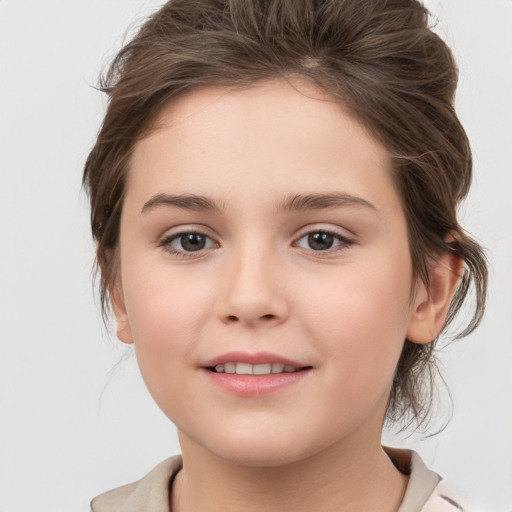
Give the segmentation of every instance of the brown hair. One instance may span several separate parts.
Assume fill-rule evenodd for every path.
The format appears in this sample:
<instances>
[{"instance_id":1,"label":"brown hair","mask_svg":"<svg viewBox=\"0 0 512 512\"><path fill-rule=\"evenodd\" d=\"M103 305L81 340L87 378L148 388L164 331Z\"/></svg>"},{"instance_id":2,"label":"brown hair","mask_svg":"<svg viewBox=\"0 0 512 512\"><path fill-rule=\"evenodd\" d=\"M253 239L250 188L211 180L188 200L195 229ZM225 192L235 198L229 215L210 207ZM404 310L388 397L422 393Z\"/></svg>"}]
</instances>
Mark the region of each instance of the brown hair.
<instances>
[{"instance_id":1,"label":"brown hair","mask_svg":"<svg viewBox=\"0 0 512 512\"><path fill-rule=\"evenodd\" d=\"M83 180L90 196L92 232L97 244L97 259L101 272L101 300L103 314L107 316L111 290L117 278L119 231L124 191L131 153L136 142L149 128L163 106L183 93L200 87L219 86L247 86L266 79L300 77L310 81L347 107L390 152L394 163L394 177L406 216L414 277L429 283L428 259L447 251L459 256L465 263L462 279L450 307L445 327L451 322L465 300L472 285L475 291L474 315L459 336L465 336L477 326L484 312L487 278L486 262L481 248L459 226L455 209L467 193L471 182L472 162L468 140L453 108L457 71L451 52L442 40L429 29L427 10L416 0L188 0L171 0L145 22L133 39L120 50L101 83L101 87L109 96L108 108L96 142L86 162ZM391 420L407 417L420 423L431 411L433 377L435 373L435 342L425 345L412 343L406 340L397 368L386 417Z\"/></svg>"}]
</instances>

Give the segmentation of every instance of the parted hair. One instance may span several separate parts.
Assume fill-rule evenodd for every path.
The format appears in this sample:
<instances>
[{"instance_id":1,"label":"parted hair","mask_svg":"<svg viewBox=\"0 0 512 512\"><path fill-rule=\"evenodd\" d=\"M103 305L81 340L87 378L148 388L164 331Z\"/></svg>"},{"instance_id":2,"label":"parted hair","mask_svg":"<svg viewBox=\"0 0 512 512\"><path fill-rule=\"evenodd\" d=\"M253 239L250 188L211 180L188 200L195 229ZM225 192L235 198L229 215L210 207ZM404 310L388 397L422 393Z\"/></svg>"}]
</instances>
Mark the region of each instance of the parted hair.
<instances>
[{"instance_id":1,"label":"parted hair","mask_svg":"<svg viewBox=\"0 0 512 512\"><path fill-rule=\"evenodd\" d=\"M458 75L453 56L446 44L430 28L428 10L415 0L171 0L146 20L132 39L121 49L100 81L100 87L109 97L108 107L96 141L86 161L83 181L90 198L92 233L97 245L97 264L100 271L100 294L103 314L107 319L112 290L118 280L120 219L131 155L136 142L148 132L163 107L184 93L195 89L216 86L248 87L263 80L301 78L322 89L351 112L389 151L393 164L392 173L406 218L414 279L429 284L429 268L435 257L448 251L464 260L463 274L448 313L445 328L450 324L473 288L472 315L457 336L467 335L479 324L485 307L487 268L483 249L459 226L456 208L468 193L472 172L472 158L468 138L454 110L454 97ZM406 340L396 370L387 412L388 421L426 422L432 410L434 376L436 372L436 339L428 344L417 344Z\"/></svg>"}]
</instances>

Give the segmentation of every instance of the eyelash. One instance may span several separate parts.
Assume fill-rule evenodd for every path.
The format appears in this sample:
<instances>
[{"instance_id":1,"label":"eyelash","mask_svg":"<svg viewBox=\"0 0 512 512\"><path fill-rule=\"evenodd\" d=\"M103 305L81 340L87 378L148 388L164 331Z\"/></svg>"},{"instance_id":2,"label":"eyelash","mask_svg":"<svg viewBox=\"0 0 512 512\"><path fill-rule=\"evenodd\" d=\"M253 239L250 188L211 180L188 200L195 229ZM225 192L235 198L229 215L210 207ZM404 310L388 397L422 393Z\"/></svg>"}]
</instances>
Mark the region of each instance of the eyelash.
<instances>
[{"instance_id":1,"label":"eyelash","mask_svg":"<svg viewBox=\"0 0 512 512\"><path fill-rule=\"evenodd\" d=\"M176 240L178 240L186 235L199 235L205 238L205 239L212 240L211 237L200 231L194 230L186 230L188 231L183 231L164 237L158 244L158 246L163 248L165 251L173 256L183 258L190 258L196 253L199 255L203 255L205 250L209 249L201 249L197 251L192 251L178 250L174 248L171 244Z\"/></svg>"},{"instance_id":2,"label":"eyelash","mask_svg":"<svg viewBox=\"0 0 512 512\"><path fill-rule=\"evenodd\" d=\"M316 255L320 257L330 255L334 252L345 250L356 242L355 241L334 231L323 229L319 229L309 231L303 234L294 242L294 246L297 246L298 242L303 239L310 236L319 234L332 236L339 244L324 250L318 250L303 248L301 249L310 250ZM165 237L157 244L168 253L175 257L186 258L192 257L196 252L198 256L204 254L204 251L210 249L209 247L196 251L176 250L171 243L186 235L199 235L213 242L213 239L201 231L191 230L179 232Z\"/></svg>"},{"instance_id":3,"label":"eyelash","mask_svg":"<svg viewBox=\"0 0 512 512\"><path fill-rule=\"evenodd\" d=\"M324 250L320 250L306 249L304 250L311 250L318 257L326 257L336 252L345 250L349 247L355 243L355 241L334 231L325 229L315 229L307 232L301 235L294 244L295 246L301 240L312 235L316 235L319 234L332 236L339 244Z\"/></svg>"}]
</instances>

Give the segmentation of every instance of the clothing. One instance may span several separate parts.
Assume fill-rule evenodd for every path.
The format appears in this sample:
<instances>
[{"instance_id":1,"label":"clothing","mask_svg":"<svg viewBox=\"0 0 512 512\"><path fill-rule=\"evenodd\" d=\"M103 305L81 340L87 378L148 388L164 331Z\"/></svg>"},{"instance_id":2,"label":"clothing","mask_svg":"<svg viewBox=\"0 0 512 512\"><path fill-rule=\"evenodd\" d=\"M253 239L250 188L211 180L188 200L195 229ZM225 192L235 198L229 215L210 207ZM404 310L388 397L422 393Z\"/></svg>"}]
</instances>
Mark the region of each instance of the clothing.
<instances>
[{"instance_id":1,"label":"clothing","mask_svg":"<svg viewBox=\"0 0 512 512\"><path fill-rule=\"evenodd\" d=\"M172 512L169 508L169 491L172 481L182 466L181 456L175 456L164 461L157 466L141 480L109 491L95 498L91 504L91 512ZM463 510L460 506L442 492L439 485L441 477L427 468L417 453L413 451L385 447L385 451L399 470L409 476L409 480L403 501L397 512L459 512Z\"/></svg>"}]
</instances>

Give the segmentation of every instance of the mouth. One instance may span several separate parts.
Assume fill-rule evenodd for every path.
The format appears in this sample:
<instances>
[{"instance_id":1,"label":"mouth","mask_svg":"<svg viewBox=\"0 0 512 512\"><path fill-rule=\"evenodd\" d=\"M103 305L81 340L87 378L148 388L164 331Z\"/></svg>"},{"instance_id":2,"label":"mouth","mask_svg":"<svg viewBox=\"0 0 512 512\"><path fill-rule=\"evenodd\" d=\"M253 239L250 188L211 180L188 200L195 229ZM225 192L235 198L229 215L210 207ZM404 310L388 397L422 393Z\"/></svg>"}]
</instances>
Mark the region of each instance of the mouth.
<instances>
[{"instance_id":1,"label":"mouth","mask_svg":"<svg viewBox=\"0 0 512 512\"><path fill-rule=\"evenodd\" d=\"M233 374L242 375L266 375L288 373L292 373L303 370L310 369L310 366L298 367L293 365L285 364L278 362L257 364L253 364L241 362L227 362L223 364L219 364L205 368L215 373Z\"/></svg>"},{"instance_id":2,"label":"mouth","mask_svg":"<svg viewBox=\"0 0 512 512\"><path fill-rule=\"evenodd\" d=\"M237 375L273 375L286 373L293 373L313 368L312 366L303 364L281 356L276 354L266 352L250 353L240 352L230 352L205 362L202 366L203 369L208 370L213 373Z\"/></svg>"},{"instance_id":3,"label":"mouth","mask_svg":"<svg viewBox=\"0 0 512 512\"><path fill-rule=\"evenodd\" d=\"M253 354L242 352L231 352L206 362L199 367L205 372L205 376L209 376L209 381L224 390L236 395L248 397L272 394L302 381L310 374L313 366L304 364L273 354L260 352Z\"/></svg>"}]
</instances>

